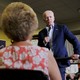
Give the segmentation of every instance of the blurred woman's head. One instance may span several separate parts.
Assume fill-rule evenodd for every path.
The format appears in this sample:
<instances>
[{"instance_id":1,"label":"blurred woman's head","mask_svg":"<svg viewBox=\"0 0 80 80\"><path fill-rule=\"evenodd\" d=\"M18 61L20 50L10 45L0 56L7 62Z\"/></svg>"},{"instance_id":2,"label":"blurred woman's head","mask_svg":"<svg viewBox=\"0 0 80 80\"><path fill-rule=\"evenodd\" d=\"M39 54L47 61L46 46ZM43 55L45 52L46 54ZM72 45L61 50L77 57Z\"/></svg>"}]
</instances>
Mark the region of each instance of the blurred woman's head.
<instances>
[{"instance_id":1,"label":"blurred woman's head","mask_svg":"<svg viewBox=\"0 0 80 80\"><path fill-rule=\"evenodd\" d=\"M1 18L2 25L1 25L4 32L10 39L17 42L22 41L23 41L27 40L31 33L33 33L38 27L38 22L36 14L31 7L26 4L25 4L21 2L12 2L12 3L8 5L5 9L2 14L2 20Z\"/></svg>"}]
</instances>

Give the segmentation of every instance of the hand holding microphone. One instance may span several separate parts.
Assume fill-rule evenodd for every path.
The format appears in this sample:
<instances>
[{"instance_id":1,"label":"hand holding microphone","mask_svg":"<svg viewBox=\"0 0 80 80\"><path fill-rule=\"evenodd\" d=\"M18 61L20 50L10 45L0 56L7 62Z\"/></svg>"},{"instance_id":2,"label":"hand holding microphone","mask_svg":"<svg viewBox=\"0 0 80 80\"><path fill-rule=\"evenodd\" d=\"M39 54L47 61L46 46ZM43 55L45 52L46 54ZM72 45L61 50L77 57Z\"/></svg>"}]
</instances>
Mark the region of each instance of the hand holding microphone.
<instances>
[{"instance_id":1,"label":"hand holding microphone","mask_svg":"<svg viewBox=\"0 0 80 80\"><path fill-rule=\"evenodd\" d=\"M44 41L45 47L47 44L50 40L48 36L46 38L45 36L43 43Z\"/></svg>"},{"instance_id":2,"label":"hand holding microphone","mask_svg":"<svg viewBox=\"0 0 80 80\"><path fill-rule=\"evenodd\" d=\"M48 36L44 38L44 39L47 44L50 40Z\"/></svg>"},{"instance_id":3,"label":"hand holding microphone","mask_svg":"<svg viewBox=\"0 0 80 80\"><path fill-rule=\"evenodd\" d=\"M47 36L45 37L43 43L44 41L45 46L50 42L51 34L51 32L50 34L51 27L46 27L47 31Z\"/></svg>"}]
</instances>

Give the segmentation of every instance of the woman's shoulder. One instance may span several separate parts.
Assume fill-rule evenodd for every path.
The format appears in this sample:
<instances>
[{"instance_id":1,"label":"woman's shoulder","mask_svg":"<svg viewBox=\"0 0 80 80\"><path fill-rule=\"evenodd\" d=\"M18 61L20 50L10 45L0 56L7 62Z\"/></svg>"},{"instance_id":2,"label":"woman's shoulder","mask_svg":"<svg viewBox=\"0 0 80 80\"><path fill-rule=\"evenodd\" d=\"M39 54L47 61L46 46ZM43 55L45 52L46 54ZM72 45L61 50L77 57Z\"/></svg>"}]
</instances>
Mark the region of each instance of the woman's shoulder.
<instances>
[{"instance_id":1,"label":"woman's shoulder","mask_svg":"<svg viewBox=\"0 0 80 80\"><path fill-rule=\"evenodd\" d=\"M33 45L33 47L39 50L44 51L49 51L49 49L44 47L37 46Z\"/></svg>"},{"instance_id":2,"label":"woman's shoulder","mask_svg":"<svg viewBox=\"0 0 80 80\"><path fill-rule=\"evenodd\" d=\"M10 46L6 46L8 47L5 47L1 49L0 48L0 53L5 52L8 48L9 50Z\"/></svg>"},{"instance_id":3,"label":"woman's shoulder","mask_svg":"<svg viewBox=\"0 0 80 80\"><path fill-rule=\"evenodd\" d=\"M41 54L42 53L47 54L48 56L49 50L50 49L43 47L33 45L31 49L34 51L34 50Z\"/></svg>"}]
</instances>

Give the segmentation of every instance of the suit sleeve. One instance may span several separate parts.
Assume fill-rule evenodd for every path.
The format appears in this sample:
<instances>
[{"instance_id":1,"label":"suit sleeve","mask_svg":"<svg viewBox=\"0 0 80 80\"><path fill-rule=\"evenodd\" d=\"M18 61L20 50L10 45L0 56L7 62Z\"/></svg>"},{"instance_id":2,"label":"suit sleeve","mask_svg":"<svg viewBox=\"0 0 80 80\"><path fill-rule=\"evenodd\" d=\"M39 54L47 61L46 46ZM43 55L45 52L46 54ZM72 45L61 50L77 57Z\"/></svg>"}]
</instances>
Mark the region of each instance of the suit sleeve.
<instances>
[{"instance_id":1,"label":"suit sleeve","mask_svg":"<svg viewBox=\"0 0 80 80\"><path fill-rule=\"evenodd\" d=\"M44 38L48 36L46 28L45 28L39 32L38 37L38 46L45 47L46 47L45 44Z\"/></svg>"},{"instance_id":2,"label":"suit sleeve","mask_svg":"<svg viewBox=\"0 0 80 80\"><path fill-rule=\"evenodd\" d=\"M73 45L74 51L75 54L79 54L80 56L80 43L74 34L68 29L66 25L64 25L64 34L66 39Z\"/></svg>"},{"instance_id":3,"label":"suit sleeve","mask_svg":"<svg viewBox=\"0 0 80 80\"><path fill-rule=\"evenodd\" d=\"M42 48L43 44L44 36L42 32L39 32L38 37L38 46L41 46Z\"/></svg>"}]
</instances>

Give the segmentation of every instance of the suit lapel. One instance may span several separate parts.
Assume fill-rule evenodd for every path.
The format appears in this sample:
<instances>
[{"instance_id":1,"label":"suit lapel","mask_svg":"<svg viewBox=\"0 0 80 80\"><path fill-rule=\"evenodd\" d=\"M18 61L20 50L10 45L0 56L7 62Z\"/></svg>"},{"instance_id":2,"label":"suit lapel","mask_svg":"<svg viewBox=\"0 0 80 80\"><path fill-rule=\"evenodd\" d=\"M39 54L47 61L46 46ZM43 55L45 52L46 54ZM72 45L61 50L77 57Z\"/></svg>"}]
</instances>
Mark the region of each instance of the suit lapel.
<instances>
[{"instance_id":1,"label":"suit lapel","mask_svg":"<svg viewBox=\"0 0 80 80\"><path fill-rule=\"evenodd\" d=\"M45 27L44 31L43 31L45 36L48 36L48 32L46 28Z\"/></svg>"},{"instance_id":2,"label":"suit lapel","mask_svg":"<svg viewBox=\"0 0 80 80\"><path fill-rule=\"evenodd\" d=\"M53 42L55 40L58 34L58 32L59 30L57 25L55 24L53 32Z\"/></svg>"}]
</instances>

